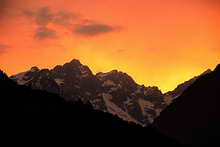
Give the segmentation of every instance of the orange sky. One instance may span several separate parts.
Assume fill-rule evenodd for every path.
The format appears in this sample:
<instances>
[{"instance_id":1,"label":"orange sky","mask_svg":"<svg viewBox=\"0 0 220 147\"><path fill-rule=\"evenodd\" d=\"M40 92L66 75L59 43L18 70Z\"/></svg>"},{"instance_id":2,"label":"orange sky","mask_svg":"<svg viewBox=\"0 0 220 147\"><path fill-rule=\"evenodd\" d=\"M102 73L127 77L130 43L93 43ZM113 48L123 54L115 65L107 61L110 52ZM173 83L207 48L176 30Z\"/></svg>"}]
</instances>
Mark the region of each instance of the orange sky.
<instances>
[{"instance_id":1,"label":"orange sky","mask_svg":"<svg viewBox=\"0 0 220 147\"><path fill-rule=\"evenodd\" d=\"M220 2L213 0L137 0L67 0L63 1L59 0L0 0L0 68L10 75L26 70L35 65L41 68L51 68L58 64L62 64L76 58L91 68L94 73L102 71L106 72L113 69L117 69L127 73L133 77L137 83L149 86L158 86L163 92L174 89L178 84L200 73L209 68L213 69L220 61Z\"/></svg>"}]
</instances>

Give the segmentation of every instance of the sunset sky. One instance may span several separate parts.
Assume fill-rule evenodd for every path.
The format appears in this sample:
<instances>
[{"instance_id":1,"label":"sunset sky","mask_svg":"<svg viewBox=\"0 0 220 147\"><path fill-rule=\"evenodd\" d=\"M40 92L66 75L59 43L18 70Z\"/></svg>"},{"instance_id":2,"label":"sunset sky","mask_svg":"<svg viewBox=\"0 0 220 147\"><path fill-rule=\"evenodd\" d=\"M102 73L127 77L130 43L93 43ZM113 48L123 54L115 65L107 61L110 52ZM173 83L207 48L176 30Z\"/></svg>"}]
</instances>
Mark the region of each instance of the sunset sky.
<instances>
[{"instance_id":1,"label":"sunset sky","mask_svg":"<svg viewBox=\"0 0 220 147\"><path fill-rule=\"evenodd\" d=\"M63 64L75 58L80 60L83 64L88 65L94 73L100 72L107 72L116 69L127 73L132 76L137 83L147 86L158 86L163 92L174 89L178 84L199 74L209 68L213 69L216 65L220 63L220 3L216 0L64 0L0 0L0 68L10 75L27 70L33 66L37 66L40 68L52 68L58 64Z\"/></svg>"}]
</instances>

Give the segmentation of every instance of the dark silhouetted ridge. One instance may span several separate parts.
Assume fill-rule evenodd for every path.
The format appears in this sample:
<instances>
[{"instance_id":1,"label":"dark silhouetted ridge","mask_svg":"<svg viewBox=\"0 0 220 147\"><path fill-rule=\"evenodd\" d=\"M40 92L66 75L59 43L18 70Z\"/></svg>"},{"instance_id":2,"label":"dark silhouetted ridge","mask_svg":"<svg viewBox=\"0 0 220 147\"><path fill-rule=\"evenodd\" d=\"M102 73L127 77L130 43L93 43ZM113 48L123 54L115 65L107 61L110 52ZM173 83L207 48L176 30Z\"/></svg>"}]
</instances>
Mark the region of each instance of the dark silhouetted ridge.
<instances>
[{"instance_id":1,"label":"dark silhouetted ridge","mask_svg":"<svg viewBox=\"0 0 220 147\"><path fill-rule=\"evenodd\" d=\"M220 123L220 66L219 64L214 71L201 76L190 86L184 91L182 95L175 100L170 106L162 112L159 118L157 118L154 125L163 133L176 139L183 143L194 146L211 146L216 144L214 143L220 144L219 140L220 136L220 131L219 127Z\"/></svg>"},{"instance_id":2,"label":"dark silhouetted ridge","mask_svg":"<svg viewBox=\"0 0 220 147\"><path fill-rule=\"evenodd\" d=\"M220 63L219 65L217 65L216 69L215 67L215 72L220 72Z\"/></svg>"}]
</instances>

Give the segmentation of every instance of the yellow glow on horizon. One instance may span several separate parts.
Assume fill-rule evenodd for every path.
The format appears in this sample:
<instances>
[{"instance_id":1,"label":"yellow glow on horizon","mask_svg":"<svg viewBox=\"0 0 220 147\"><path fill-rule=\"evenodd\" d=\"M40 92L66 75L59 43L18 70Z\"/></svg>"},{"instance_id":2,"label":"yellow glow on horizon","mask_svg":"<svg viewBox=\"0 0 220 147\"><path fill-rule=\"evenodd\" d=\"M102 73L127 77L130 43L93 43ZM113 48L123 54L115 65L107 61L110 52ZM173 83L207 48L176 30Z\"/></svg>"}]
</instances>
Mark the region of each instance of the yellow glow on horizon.
<instances>
[{"instance_id":1,"label":"yellow glow on horizon","mask_svg":"<svg viewBox=\"0 0 220 147\"><path fill-rule=\"evenodd\" d=\"M164 92L172 90L179 84L196 76L208 69L214 69L216 65L220 63L220 9L212 3L206 3L196 0L187 1L173 0L168 1L150 0L133 0L123 0L113 1L93 0L93 3L86 0L75 0L73 5L73 0L66 0L65 2L58 0L41 0L37 1L23 0L16 2L12 0L7 0L13 2L13 6L7 8L8 13L2 20L0 17L0 34L5 34L0 36L0 68L10 75L27 70L33 66L37 66L41 68L52 68L58 64L63 64L70 61L75 58L80 60L82 64L87 65L94 73L101 72L108 72L115 69L127 73L139 84L143 84L146 86L157 86ZM50 22L46 27L55 31L57 36L54 38L38 40L34 38L34 34L39 26L33 19L29 19L23 15L22 10L31 9L38 9L47 6L49 7L52 13L64 11L75 14L82 19L88 19L93 23L104 24L117 28L114 31L93 36L85 36L74 33L74 26L81 22L75 22L75 17L73 24L57 25ZM4 48L3 44L10 47Z\"/></svg>"}]
</instances>

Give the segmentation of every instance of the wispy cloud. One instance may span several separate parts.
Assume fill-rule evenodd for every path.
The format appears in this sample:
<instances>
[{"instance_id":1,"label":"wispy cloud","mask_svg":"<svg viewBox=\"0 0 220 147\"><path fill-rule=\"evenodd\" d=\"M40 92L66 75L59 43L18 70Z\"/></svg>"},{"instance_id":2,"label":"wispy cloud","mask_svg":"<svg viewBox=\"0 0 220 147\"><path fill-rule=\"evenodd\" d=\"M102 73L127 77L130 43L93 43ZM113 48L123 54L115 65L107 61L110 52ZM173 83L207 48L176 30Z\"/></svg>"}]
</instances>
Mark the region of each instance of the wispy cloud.
<instances>
[{"instance_id":1,"label":"wispy cloud","mask_svg":"<svg viewBox=\"0 0 220 147\"><path fill-rule=\"evenodd\" d=\"M50 29L46 27L39 27L38 29L37 27L35 34L34 33L34 38L40 40L49 39L53 39L57 37L56 32L55 30Z\"/></svg>"},{"instance_id":2,"label":"wispy cloud","mask_svg":"<svg viewBox=\"0 0 220 147\"><path fill-rule=\"evenodd\" d=\"M76 13L70 12L65 10L59 11L53 11L48 7L39 7L41 8L31 9L27 9L23 11L23 13L26 17L37 25L37 29L35 31L34 38L39 40L46 39L53 39L57 37L58 35L58 30L54 30L49 28L49 24L58 25L63 27L69 31L74 34L77 34L83 36L96 36L102 34L104 34L115 31L117 28L109 24L100 23L96 23L95 21L82 18L81 16Z\"/></svg>"},{"instance_id":3,"label":"wispy cloud","mask_svg":"<svg viewBox=\"0 0 220 147\"><path fill-rule=\"evenodd\" d=\"M64 25L68 23L71 23L72 20L77 17L77 15L71 12L64 10L56 12L52 11L49 7L39 7L41 8L33 9L27 9L23 11L23 14L29 19L33 21L38 25L42 26L46 26L50 23L60 25Z\"/></svg>"},{"instance_id":4,"label":"wispy cloud","mask_svg":"<svg viewBox=\"0 0 220 147\"><path fill-rule=\"evenodd\" d=\"M94 36L107 33L111 32L115 30L113 26L105 24L99 24L93 23L95 24L89 24L83 25L85 24L77 25L77 26L73 31L74 33L86 36Z\"/></svg>"}]
</instances>

